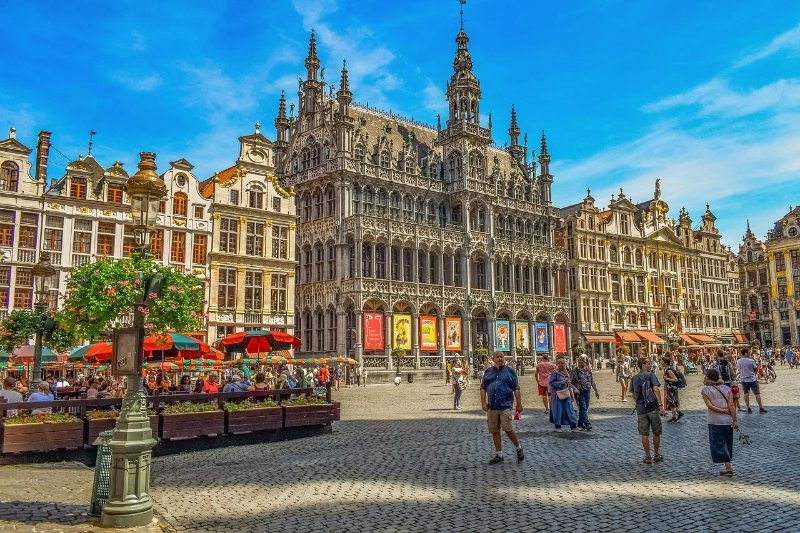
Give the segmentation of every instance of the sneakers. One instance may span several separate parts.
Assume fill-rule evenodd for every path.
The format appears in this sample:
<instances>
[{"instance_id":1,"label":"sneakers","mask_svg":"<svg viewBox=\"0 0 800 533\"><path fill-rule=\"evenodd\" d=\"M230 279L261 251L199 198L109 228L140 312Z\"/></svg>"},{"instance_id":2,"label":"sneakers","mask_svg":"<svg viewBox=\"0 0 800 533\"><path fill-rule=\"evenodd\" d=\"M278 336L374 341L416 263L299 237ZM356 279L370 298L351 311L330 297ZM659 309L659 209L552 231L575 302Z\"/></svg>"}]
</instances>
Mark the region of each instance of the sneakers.
<instances>
[{"instance_id":1,"label":"sneakers","mask_svg":"<svg viewBox=\"0 0 800 533\"><path fill-rule=\"evenodd\" d=\"M767 413L767 410L763 408L760 408L759 411L759 413L763 414Z\"/></svg>"},{"instance_id":2,"label":"sneakers","mask_svg":"<svg viewBox=\"0 0 800 533\"><path fill-rule=\"evenodd\" d=\"M516 452L517 460L518 462L522 462L524 459L524 453L522 448L517 448Z\"/></svg>"},{"instance_id":3,"label":"sneakers","mask_svg":"<svg viewBox=\"0 0 800 533\"><path fill-rule=\"evenodd\" d=\"M747 409L747 413L750 414L752 414L752 409L748 407Z\"/></svg>"},{"instance_id":4,"label":"sneakers","mask_svg":"<svg viewBox=\"0 0 800 533\"><path fill-rule=\"evenodd\" d=\"M665 457L660 454L656 454L653 459L655 463L663 462Z\"/></svg>"},{"instance_id":5,"label":"sneakers","mask_svg":"<svg viewBox=\"0 0 800 533\"><path fill-rule=\"evenodd\" d=\"M731 470L723 470L718 473L722 476L728 477L732 477L733 475L733 471Z\"/></svg>"},{"instance_id":6,"label":"sneakers","mask_svg":"<svg viewBox=\"0 0 800 533\"><path fill-rule=\"evenodd\" d=\"M678 415L676 421L680 419L684 416L684 413L682 411L678 411Z\"/></svg>"},{"instance_id":7,"label":"sneakers","mask_svg":"<svg viewBox=\"0 0 800 533\"><path fill-rule=\"evenodd\" d=\"M622 402L626 402L628 401L627 398L622 398L621 400Z\"/></svg>"},{"instance_id":8,"label":"sneakers","mask_svg":"<svg viewBox=\"0 0 800 533\"><path fill-rule=\"evenodd\" d=\"M496 464L500 463L504 461L504 457L501 455L495 455L489 462L488 464Z\"/></svg>"}]
</instances>

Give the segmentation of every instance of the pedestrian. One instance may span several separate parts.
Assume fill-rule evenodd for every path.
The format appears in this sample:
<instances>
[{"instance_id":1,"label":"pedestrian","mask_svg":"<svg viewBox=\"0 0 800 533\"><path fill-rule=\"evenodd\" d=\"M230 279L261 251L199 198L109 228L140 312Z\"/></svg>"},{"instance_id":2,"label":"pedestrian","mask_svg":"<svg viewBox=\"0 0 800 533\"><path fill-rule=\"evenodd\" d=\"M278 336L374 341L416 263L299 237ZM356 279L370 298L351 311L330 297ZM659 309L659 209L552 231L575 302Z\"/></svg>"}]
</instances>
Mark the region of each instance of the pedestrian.
<instances>
[{"instance_id":1,"label":"pedestrian","mask_svg":"<svg viewBox=\"0 0 800 533\"><path fill-rule=\"evenodd\" d=\"M459 359L455 359L451 367L451 381L454 394L454 410L462 410L461 401L461 396L466 384L463 368Z\"/></svg>"},{"instance_id":2,"label":"pedestrian","mask_svg":"<svg viewBox=\"0 0 800 533\"><path fill-rule=\"evenodd\" d=\"M757 364L750 356L749 348L742 348L741 355L737 362L739 377L742 385L747 413L752 413L750 405L750 392L753 393L759 406L759 411L762 415L767 412L762 403L759 386L756 375L757 369Z\"/></svg>"},{"instance_id":3,"label":"pedestrian","mask_svg":"<svg viewBox=\"0 0 800 533\"><path fill-rule=\"evenodd\" d=\"M631 387L636 404L637 420L637 427L645 454L644 463L660 462L665 459L660 453L662 426L659 415L665 416L666 412L661 401L660 383L652 371L651 362L649 358L640 358L638 364L640 371L631 380ZM653 455L651 459L649 437L652 431L653 437Z\"/></svg>"},{"instance_id":4,"label":"pedestrian","mask_svg":"<svg viewBox=\"0 0 800 533\"><path fill-rule=\"evenodd\" d=\"M592 426L588 419L588 413L592 388L594 390L596 398L599 399L599 393L593 378L593 373L585 355L578 359L577 366L571 373L571 381L574 387L578 390L577 394L578 414L578 422L577 427L591 432Z\"/></svg>"},{"instance_id":5,"label":"pedestrian","mask_svg":"<svg viewBox=\"0 0 800 533\"><path fill-rule=\"evenodd\" d=\"M368 372L365 367L364 369L363 367L362 376L362 384L365 388L367 386Z\"/></svg>"},{"instance_id":6,"label":"pedestrian","mask_svg":"<svg viewBox=\"0 0 800 533\"><path fill-rule=\"evenodd\" d=\"M549 359L549 355L546 353L542 355L541 360L535 367L535 375L537 382L538 393L542 400L544 407L544 414L549 414L550 410L548 389L549 385L549 380L552 372L556 370L556 366Z\"/></svg>"},{"instance_id":7,"label":"pedestrian","mask_svg":"<svg viewBox=\"0 0 800 533\"><path fill-rule=\"evenodd\" d=\"M722 382L719 372L714 369L709 369L704 380L705 386L702 391L702 396L708 410L707 414L709 443L713 463L723 463L724 468L719 474L730 478L733 474L732 464L733 446L733 432L738 429L737 417L730 388Z\"/></svg>"},{"instance_id":8,"label":"pedestrian","mask_svg":"<svg viewBox=\"0 0 800 533\"><path fill-rule=\"evenodd\" d=\"M625 356L619 360L616 369L616 375L617 381L620 385L621 389L621 402L627 402L626 396L628 392L630 379L631 379L632 371L629 356Z\"/></svg>"},{"instance_id":9,"label":"pedestrian","mask_svg":"<svg viewBox=\"0 0 800 533\"><path fill-rule=\"evenodd\" d=\"M343 373L342 365L339 364L334 367L333 374L335 386L335 390L339 392Z\"/></svg>"},{"instance_id":10,"label":"pedestrian","mask_svg":"<svg viewBox=\"0 0 800 533\"><path fill-rule=\"evenodd\" d=\"M676 422L685 415L680 409L679 386L680 381L674 368L671 356L665 355L662 360L664 364L664 377L666 393L665 410L672 410L672 418L667 422Z\"/></svg>"},{"instance_id":11,"label":"pedestrian","mask_svg":"<svg viewBox=\"0 0 800 533\"><path fill-rule=\"evenodd\" d=\"M572 385L569 374L566 369L566 361L563 357L559 357L556 361L556 369L550 375L549 379L550 403L550 412L549 421L555 425L555 431L561 431L561 426L567 423L572 431L577 431L578 418L573 407L573 394L577 394L577 388Z\"/></svg>"},{"instance_id":12,"label":"pedestrian","mask_svg":"<svg viewBox=\"0 0 800 533\"><path fill-rule=\"evenodd\" d=\"M482 408L487 414L488 429L492 437L496 455L490 460L488 464L496 464L504 461L500 431L503 430L516 448L517 462L524 461L524 452L519 440L513 428L512 416L512 408L515 402L517 415L523 411L520 389L516 373L510 367L506 366L503 352L495 351L493 355L493 366L488 368L485 372L480 391Z\"/></svg>"},{"instance_id":13,"label":"pedestrian","mask_svg":"<svg viewBox=\"0 0 800 533\"><path fill-rule=\"evenodd\" d=\"M363 378L363 371L364 373L363 365L359 365L355 373L356 386L360 388Z\"/></svg>"}]
</instances>

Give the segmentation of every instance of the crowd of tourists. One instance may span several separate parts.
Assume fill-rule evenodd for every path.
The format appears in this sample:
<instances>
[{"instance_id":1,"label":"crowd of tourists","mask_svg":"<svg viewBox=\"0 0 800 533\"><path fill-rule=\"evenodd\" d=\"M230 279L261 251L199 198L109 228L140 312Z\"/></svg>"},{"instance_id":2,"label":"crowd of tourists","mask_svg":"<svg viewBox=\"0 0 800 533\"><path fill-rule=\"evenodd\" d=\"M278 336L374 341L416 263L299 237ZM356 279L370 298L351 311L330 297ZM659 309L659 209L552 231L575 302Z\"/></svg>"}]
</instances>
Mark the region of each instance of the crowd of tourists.
<instances>
[{"instance_id":1,"label":"crowd of tourists","mask_svg":"<svg viewBox=\"0 0 800 533\"><path fill-rule=\"evenodd\" d=\"M762 400L758 379L759 369L771 363L778 353L746 348L731 348L724 350L720 349L705 361L701 396L707 411L708 440L712 462L724 465L719 475L732 477L733 435L738 429L738 413L753 413L750 400L751 393L761 414L767 413ZM660 463L666 459L661 452L662 418L667 417L669 423L678 423L684 416L681 406L681 391L688 385L680 367L686 363L685 354L673 350L660 356L660 360L649 356L640 357L633 363L630 357L621 357L615 366L614 373L621 390L621 401L626 403L631 395L637 416L637 427L644 453L643 464ZM553 363L545 353L535 367L537 388L546 414L558 433L566 426L573 432L591 431L593 427L589 420L590 397L600 398L589 357L579 356L571 369L566 358L558 357ZM503 352L494 352L491 366L485 369L481 387L481 401L495 448L495 455L489 463L494 464L504 461L501 440L501 431L505 432L516 448L517 461L525 459L522 446L513 428L513 422L523 410L520 388L516 372L506 364ZM787 362L794 359L794 350L783 349ZM460 394L455 390L456 408L460 408ZM664 380L663 391L659 375ZM660 374L655 368L660 363ZM744 395L744 406L739 402Z\"/></svg>"}]
</instances>

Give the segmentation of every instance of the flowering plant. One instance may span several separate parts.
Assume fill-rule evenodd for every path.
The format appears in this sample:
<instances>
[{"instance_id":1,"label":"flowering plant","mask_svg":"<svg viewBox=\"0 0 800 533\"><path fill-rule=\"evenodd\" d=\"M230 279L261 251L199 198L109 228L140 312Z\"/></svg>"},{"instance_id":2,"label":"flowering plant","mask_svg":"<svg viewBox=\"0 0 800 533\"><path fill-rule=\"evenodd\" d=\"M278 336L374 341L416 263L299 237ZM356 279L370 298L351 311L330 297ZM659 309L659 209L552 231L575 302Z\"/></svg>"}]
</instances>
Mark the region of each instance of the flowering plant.
<instances>
[{"instance_id":1,"label":"flowering plant","mask_svg":"<svg viewBox=\"0 0 800 533\"><path fill-rule=\"evenodd\" d=\"M195 276L156 262L143 256L121 259L100 259L74 269L68 280L63 310L59 313L58 321L80 338L93 339L106 337L111 328L136 305L145 317L145 328L150 335L161 334L171 331L189 331L203 329L205 300L202 281Z\"/></svg>"},{"instance_id":2,"label":"flowering plant","mask_svg":"<svg viewBox=\"0 0 800 533\"><path fill-rule=\"evenodd\" d=\"M5 319L0 322L0 349L10 353L17 348L24 345L34 336L37 330L41 330L43 334L43 345L58 353L63 353L76 344L71 332L49 315L30 310L13 310Z\"/></svg>"}]
</instances>

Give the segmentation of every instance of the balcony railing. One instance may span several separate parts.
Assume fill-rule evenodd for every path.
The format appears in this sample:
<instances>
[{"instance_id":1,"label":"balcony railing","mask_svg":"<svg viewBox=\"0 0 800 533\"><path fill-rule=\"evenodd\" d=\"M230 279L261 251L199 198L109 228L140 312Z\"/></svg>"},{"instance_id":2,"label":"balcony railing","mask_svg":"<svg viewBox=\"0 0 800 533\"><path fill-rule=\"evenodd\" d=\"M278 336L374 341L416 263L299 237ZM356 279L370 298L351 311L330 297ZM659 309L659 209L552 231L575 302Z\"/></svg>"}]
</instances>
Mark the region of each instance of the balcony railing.
<instances>
[{"instance_id":1,"label":"balcony railing","mask_svg":"<svg viewBox=\"0 0 800 533\"><path fill-rule=\"evenodd\" d=\"M52 265L56 266L60 266L62 263L62 253L60 252L50 252L51 256L50 261Z\"/></svg>"},{"instance_id":2,"label":"balcony railing","mask_svg":"<svg viewBox=\"0 0 800 533\"><path fill-rule=\"evenodd\" d=\"M91 262L91 255L87 254L80 254L72 253L72 267L77 267L82 266Z\"/></svg>"},{"instance_id":3,"label":"balcony railing","mask_svg":"<svg viewBox=\"0 0 800 533\"><path fill-rule=\"evenodd\" d=\"M19 249L17 252L17 261L23 263L30 263L32 264L36 262L36 250Z\"/></svg>"}]
</instances>

